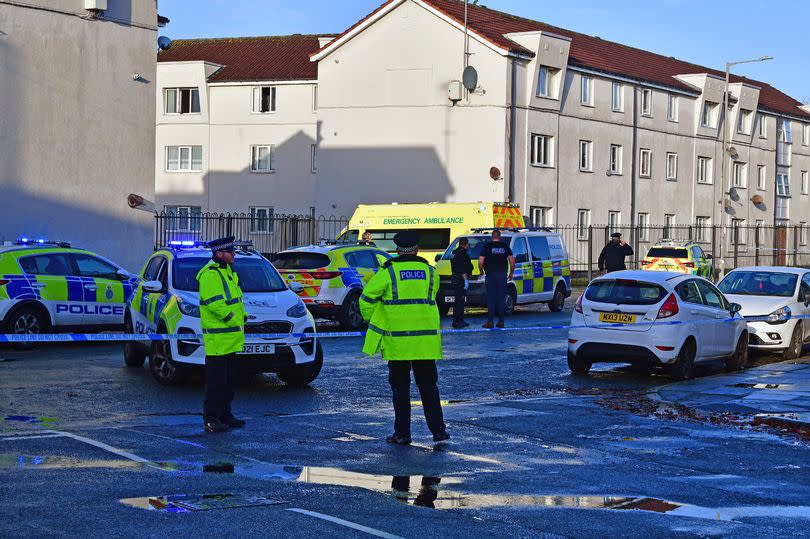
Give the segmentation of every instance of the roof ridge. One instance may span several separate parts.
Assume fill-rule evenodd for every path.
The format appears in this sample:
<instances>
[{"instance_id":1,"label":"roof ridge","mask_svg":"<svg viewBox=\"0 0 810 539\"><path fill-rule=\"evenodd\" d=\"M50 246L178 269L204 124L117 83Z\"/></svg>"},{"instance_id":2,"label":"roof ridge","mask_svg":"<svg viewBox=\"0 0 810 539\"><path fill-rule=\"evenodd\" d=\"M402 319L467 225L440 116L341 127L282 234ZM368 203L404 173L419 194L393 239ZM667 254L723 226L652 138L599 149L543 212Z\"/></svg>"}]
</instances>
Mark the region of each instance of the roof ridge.
<instances>
[{"instance_id":1,"label":"roof ridge","mask_svg":"<svg viewBox=\"0 0 810 539\"><path fill-rule=\"evenodd\" d=\"M296 37L301 38L335 37L337 34L323 33L325 34L304 34L297 33L293 34L274 35L254 36L234 36L187 38L181 38L172 40L172 43L197 42L220 41L257 40L273 39L292 38Z\"/></svg>"}]
</instances>

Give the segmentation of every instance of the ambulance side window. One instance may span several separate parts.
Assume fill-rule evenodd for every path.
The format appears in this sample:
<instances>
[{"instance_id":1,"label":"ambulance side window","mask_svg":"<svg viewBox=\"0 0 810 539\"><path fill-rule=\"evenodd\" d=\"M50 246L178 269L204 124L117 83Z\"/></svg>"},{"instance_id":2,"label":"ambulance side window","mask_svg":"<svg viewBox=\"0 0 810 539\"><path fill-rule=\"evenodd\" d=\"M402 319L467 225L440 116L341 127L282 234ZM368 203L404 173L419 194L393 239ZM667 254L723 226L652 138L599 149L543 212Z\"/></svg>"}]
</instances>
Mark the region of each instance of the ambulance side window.
<instances>
[{"instance_id":1,"label":"ambulance side window","mask_svg":"<svg viewBox=\"0 0 810 539\"><path fill-rule=\"evenodd\" d=\"M534 260L539 261L546 260L550 260L550 253L547 239L542 236L529 236L529 243L532 254Z\"/></svg>"},{"instance_id":2,"label":"ambulance side window","mask_svg":"<svg viewBox=\"0 0 810 539\"><path fill-rule=\"evenodd\" d=\"M92 256L86 255L79 254L71 256L80 276L118 280L116 267L102 260Z\"/></svg>"},{"instance_id":3,"label":"ambulance side window","mask_svg":"<svg viewBox=\"0 0 810 539\"><path fill-rule=\"evenodd\" d=\"M19 263L23 272L27 274L40 275L69 276L73 274L66 255L62 254L46 254L26 257L20 259Z\"/></svg>"},{"instance_id":4,"label":"ambulance side window","mask_svg":"<svg viewBox=\"0 0 810 539\"><path fill-rule=\"evenodd\" d=\"M529 255L527 247L525 238L520 237L515 239L512 249L516 264L529 262Z\"/></svg>"}]
</instances>

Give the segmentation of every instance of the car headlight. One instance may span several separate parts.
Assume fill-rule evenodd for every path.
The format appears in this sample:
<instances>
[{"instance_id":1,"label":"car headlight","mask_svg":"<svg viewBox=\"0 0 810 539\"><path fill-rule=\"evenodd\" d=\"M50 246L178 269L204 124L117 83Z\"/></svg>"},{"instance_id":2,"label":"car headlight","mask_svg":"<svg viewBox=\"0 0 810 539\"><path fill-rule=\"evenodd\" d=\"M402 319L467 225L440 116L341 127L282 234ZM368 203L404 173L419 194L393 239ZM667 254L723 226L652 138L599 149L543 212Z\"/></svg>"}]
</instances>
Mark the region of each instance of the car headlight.
<instances>
[{"instance_id":1,"label":"car headlight","mask_svg":"<svg viewBox=\"0 0 810 539\"><path fill-rule=\"evenodd\" d=\"M304 303L299 300L295 305L288 309L287 313L286 313L288 317L295 318L300 318L306 316L308 311Z\"/></svg>"},{"instance_id":2,"label":"car headlight","mask_svg":"<svg viewBox=\"0 0 810 539\"><path fill-rule=\"evenodd\" d=\"M791 311L789 307L785 306L769 314L767 320L768 324L778 324L785 323L791 316Z\"/></svg>"},{"instance_id":3,"label":"car headlight","mask_svg":"<svg viewBox=\"0 0 810 539\"><path fill-rule=\"evenodd\" d=\"M177 301L178 307L182 314L193 317L200 318L200 306L185 301L181 298L177 296Z\"/></svg>"}]
</instances>

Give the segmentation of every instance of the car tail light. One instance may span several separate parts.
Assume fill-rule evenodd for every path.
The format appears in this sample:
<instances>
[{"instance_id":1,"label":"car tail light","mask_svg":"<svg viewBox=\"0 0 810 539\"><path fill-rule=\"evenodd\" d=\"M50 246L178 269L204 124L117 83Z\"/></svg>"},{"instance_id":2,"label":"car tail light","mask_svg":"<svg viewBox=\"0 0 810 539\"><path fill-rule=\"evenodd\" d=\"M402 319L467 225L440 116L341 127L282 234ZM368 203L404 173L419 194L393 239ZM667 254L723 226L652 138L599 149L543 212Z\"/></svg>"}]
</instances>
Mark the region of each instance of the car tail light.
<instances>
[{"instance_id":1,"label":"car tail light","mask_svg":"<svg viewBox=\"0 0 810 539\"><path fill-rule=\"evenodd\" d=\"M679 306L675 295L673 292L667 299L661 307L658 312L657 319L662 319L666 318L671 317L679 313Z\"/></svg>"},{"instance_id":2,"label":"car tail light","mask_svg":"<svg viewBox=\"0 0 810 539\"><path fill-rule=\"evenodd\" d=\"M688 262L683 262L682 264L684 267L693 268L695 267L695 263L692 261L686 261Z\"/></svg>"},{"instance_id":3,"label":"car tail light","mask_svg":"<svg viewBox=\"0 0 810 539\"><path fill-rule=\"evenodd\" d=\"M583 295L585 294L581 295L580 295L575 304L574 308L575 312L579 313L583 313L582 303Z\"/></svg>"},{"instance_id":4,"label":"car tail light","mask_svg":"<svg viewBox=\"0 0 810 539\"><path fill-rule=\"evenodd\" d=\"M342 275L342 272L338 271L318 271L310 273L310 274L313 279L320 280L329 280Z\"/></svg>"},{"instance_id":5,"label":"car tail light","mask_svg":"<svg viewBox=\"0 0 810 539\"><path fill-rule=\"evenodd\" d=\"M574 344L578 342L578 340L576 339L568 339L568 343L570 344Z\"/></svg>"},{"instance_id":6,"label":"car tail light","mask_svg":"<svg viewBox=\"0 0 810 539\"><path fill-rule=\"evenodd\" d=\"M7 279L0 279L0 286L4 286L11 282Z\"/></svg>"},{"instance_id":7,"label":"car tail light","mask_svg":"<svg viewBox=\"0 0 810 539\"><path fill-rule=\"evenodd\" d=\"M673 351L675 348L672 346L667 346L657 345L654 347L661 351Z\"/></svg>"}]
</instances>

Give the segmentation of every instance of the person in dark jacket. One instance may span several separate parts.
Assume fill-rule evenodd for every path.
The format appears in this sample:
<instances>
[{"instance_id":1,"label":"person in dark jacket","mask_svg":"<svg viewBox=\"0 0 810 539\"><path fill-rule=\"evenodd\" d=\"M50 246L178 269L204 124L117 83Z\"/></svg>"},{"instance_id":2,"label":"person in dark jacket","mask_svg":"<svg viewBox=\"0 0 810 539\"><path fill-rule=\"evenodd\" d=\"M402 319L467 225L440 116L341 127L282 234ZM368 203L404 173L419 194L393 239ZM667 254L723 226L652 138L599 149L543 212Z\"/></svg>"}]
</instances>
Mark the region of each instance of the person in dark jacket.
<instances>
[{"instance_id":1,"label":"person in dark jacket","mask_svg":"<svg viewBox=\"0 0 810 539\"><path fill-rule=\"evenodd\" d=\"M466 237L460 238L458 247L454 250L451 262L452 282L454 291L453 316L452 328L461 329L470 325L464 321L464 312L466 293L468 286L468 280L472 276L473 266L468 253L469 241Z\"/></svg>"},{"instance_id":2,"label":"person in dark jacket","mask_svg":"<svg viewBox=\"0 0 810 539\"><path fill-rule=\"evenodd\" d=\"M621 239L621 234L616 232L611 235L611 240L603 249L600 254L598 261L599 270L608 273L626 269L625 258L634 254L633 249Z\"/></svg>"}]
</instances>

